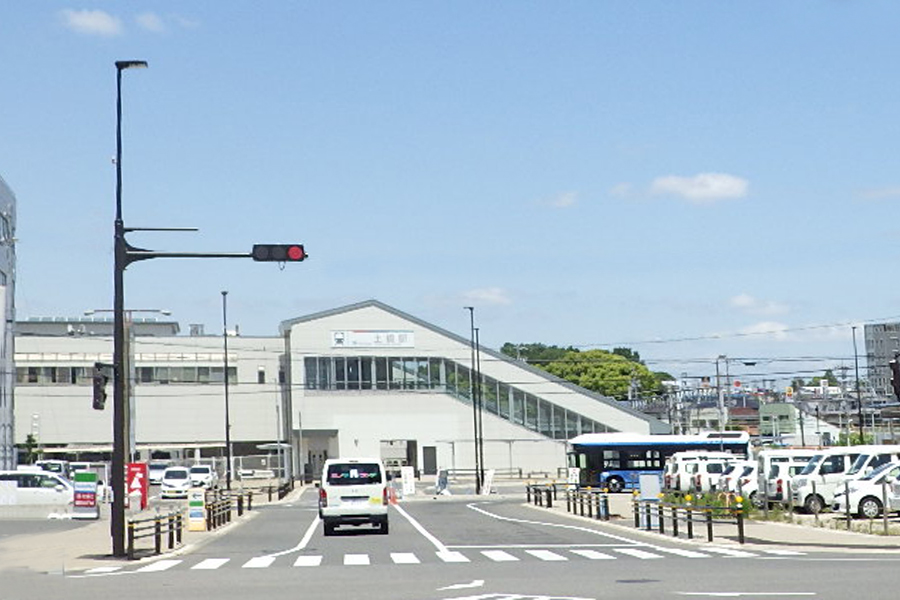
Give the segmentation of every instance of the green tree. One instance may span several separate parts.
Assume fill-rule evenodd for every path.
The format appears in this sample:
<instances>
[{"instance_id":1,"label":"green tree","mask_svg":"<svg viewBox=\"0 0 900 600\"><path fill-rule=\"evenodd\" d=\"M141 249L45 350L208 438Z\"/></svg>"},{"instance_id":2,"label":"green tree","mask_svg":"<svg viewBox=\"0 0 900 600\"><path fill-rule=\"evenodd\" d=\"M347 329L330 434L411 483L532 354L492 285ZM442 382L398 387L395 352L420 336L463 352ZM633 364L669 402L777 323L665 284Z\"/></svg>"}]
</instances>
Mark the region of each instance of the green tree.
<instances>
[{"instance_id":1,"label":"green tree","mask_svg":"<svg viewBox=\"0 0 900 600\"><path fill-rule=\"evenodd\" d=\"M573 347L563 348L558 346L541 344L542 343L515 343L507 342L501 346L500 351L504 354L518 360L523 359L530 364L538 366L542 366L553 361L560 360L567 354L571 352L579 352Z\"/></svg>"},{"instance_id":2,"label":"green tree","mask_svg":"<svg viewBox=\"0 0 900 600\"><path fill-rule=\"evenodd\" d=\"M22 448L25 450L25 460L27 464L32 464L40 458L39 444L34 434L28 433Z\"/></svg>"},{"instance_id":3,"label":"green tree","mask_svg":"<svg viewBox=\"0 0 900 600\"><path fill-rule=\"evenodd\" d=\"M635 385L640 392L657 392L660 388L658 378L644 365L630 361L620 355L602 350L591 350L583 352L569 352L561 359L547 364L544 368L551 373L587 389L618 399L627 399L630 388Z\"/></svg>"}]
</instances>

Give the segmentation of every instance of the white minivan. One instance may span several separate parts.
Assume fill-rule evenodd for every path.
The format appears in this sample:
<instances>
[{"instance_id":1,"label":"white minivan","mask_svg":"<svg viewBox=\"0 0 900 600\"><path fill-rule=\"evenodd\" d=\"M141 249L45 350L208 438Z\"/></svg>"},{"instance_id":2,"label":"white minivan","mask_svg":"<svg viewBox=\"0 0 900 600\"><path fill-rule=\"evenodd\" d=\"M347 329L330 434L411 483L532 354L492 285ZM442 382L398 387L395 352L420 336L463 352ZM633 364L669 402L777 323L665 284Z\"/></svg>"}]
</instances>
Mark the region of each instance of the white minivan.
<instances>
[{"instance_id":1,"label":"white minivan","mask_svg":"<svg viewBox=\"0 0 900 600\"><path fill-rule=\"evenodd\" d=\"M843 478L847 481L851 481L862 478L881 466L896 461L900 461L900 445L864 445L855 447L860 453Z\"/></svg>"},{"instance_id":2,"label":"white minivan","mask_svg":"<svg viewBox=\"0 0 900 600\"><path fill-rule=\"evenodd\" d=\"M72 505L74 500L74 487L68 480L54 473L40 470L18 470L14 471L0 471L0 483L5 483L15 489L7 487L6 491L12 494L12 503L19 505L40 505L63 506Z\"/></svg>"},{"instance_id":3,"label":"white minivan","mask_svg":"<svg viewBox=\"0 0 900 600\"><path fill-rule=\"evenodd\" d=\"M860 454L858 447L853 446L831 447L817 452L810 460L802 472L793 479L791 487L792 499L795 506L801 507L808 512L817 513L826 507L830 507L833 501L835 489L842 483L846 473Z\"/></svg>"},{"instance_id":4,"label":"white minivan","mask_svg":"<svg viewBox=\"0 0 900 600\"><path fill-rule=\"evenodd\" d=\"M767 449L759 451L757 455L758 469L757 467L758 489L760 503L766 501L770 503L785 502L788 498L787 494L793 477L802 471L811 458L818 452L814 450L784 448L786 449Z\"/></svg>"},{"instance_id":5,"label":"white minivan","mask_svg":"<svg viewBox=\"0 0 900 600\"><path fill-rule=\"evenodd\" d=\"M675 453L667 459L664 474L664 485L666 489L683 493L706 492L710 491L729 464L742 460L740 456L726 452L714 451L687 451Z\"/></svg>"},{"instance_id":6,"label":"white minivan","mask_svg":"<svg viewBox=\"0 0 900 600\"><path fill-rule=\"evenodd\" d=\"M329 536L334 534L336 528L341 525L354 525L371 524L377 526L381 534L387 534L389 530L388 515L389 491L385 469L381 460L372 458L327 459L323 468L321 481L319 485L319 515L324 525L324 535Z\"/></svg>"}]
</instances>

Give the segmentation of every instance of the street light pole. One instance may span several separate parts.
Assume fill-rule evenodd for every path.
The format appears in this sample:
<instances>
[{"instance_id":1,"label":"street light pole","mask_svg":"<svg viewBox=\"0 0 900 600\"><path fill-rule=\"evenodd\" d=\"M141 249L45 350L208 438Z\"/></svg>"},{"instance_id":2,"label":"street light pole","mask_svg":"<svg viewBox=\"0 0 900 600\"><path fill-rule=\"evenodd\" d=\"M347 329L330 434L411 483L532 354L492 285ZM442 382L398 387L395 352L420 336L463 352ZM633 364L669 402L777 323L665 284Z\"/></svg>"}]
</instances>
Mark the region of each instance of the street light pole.
<instances>
[{"instance_id":1,"label":"street light pole","mask_svg":"<svg viewBox=\"0 0 900 600\"><path fill-rule=\"evenodd\" d=\"M859 433L859 443L864 444L864 427L862 407L862 401L860 389L859 368L856 335L856 326L852 326L852 331L854 351L855 375L855 383L858 407Z\"/></svg>"},{"instance_id":2,"label":"street light pole","mask_svg":"<svg viewBox=\"0 0 900 600\"><path fill-rule=\"evenodd\" d=\"M230 432L229 392L228 369L228 343L227 320L227 291L222 291L223 327L224 359L224 389L225 411L225 433L226 455L226 490L231 491L232 458Z\"/></svg>"},{"instance_id":3,"label":"street light pole","mask_svg":"<svg viewBox=\"0 0 900 600\"><path fill-rule=\"evenodd\" d=\"M124 300L124 271L127 264L127 246L122 211L122 138L121 134L122 114L121 87L122 71L131 68L144 68L148 66L145 61L115 61L117 72L117 115L116 136L117 140L116 163L116 208L114 228L114 344L113 447L111 469L111 478L113 497L111 520L112 552L115 557L126 556L125 535L125 458L126 400L125 343Z\"/></svg>"},{"instance_id":4,"label":"street light pole","mask_svg":"<svg viewBox=\"0 0 900 600\"><path fill-rule=\"evenodd\" d=\"M475 486L477 495L481 493L481 470L479 452L479 444L478 407L474 389L474 377L476 365L475 346L474 307L470 306L463 307L470 312L470 340L471 359L470 382L470 393L472 398L473 416L475 467Z\"/></svg>"},{"instance_id":5,"label":"street light pole","mask_svg":"<svg viewBox=\"0 0 900 600\"><path fill-rule=\"evenodd\" d=\"M477 387L473 388L476 392L473 398L477 399L478 423L478 435L479 469L478 476L483 488L485 479L484 474L485 465L484 454L483 412L483 395L480 365L480 351L479 328L475 328L476 364L476 375Z\"/></svg>"}]
</instances>

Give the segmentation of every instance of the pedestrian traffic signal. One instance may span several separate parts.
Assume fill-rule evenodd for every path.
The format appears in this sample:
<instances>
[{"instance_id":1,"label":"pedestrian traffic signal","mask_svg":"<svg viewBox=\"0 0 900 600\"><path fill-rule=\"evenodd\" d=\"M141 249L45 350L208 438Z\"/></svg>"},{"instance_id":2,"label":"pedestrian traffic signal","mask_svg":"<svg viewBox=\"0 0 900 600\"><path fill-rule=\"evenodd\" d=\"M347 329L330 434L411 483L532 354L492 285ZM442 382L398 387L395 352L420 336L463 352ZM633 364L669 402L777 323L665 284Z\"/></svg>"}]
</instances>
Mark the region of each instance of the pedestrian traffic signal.
<instances>
[{"instance_id":1,"label":"pedestrian traffic signal","mask_svg":"<svg viewBox=\"0 0 900 600\"><path fill-rule=\"evenodd\" d=\"M254 244L252 251L252 257L254 261L273 262L296 262L303 261L307 256L302 244Z\"/></svg>"},{"instance_id":2,"label":"pedestrian traffic signal","mask_svg":"<svg viewBox=\"0 0 900 600\"><path fill-rule=\"evenodd\" d=\"M898 358L895 357L895 359L891 360L889 364L892 374L891 382L894 392L895 396L900 400L900 362L898 362Z\"/></svg>"},{"instance_id":3,"label":"pedestrian traffic signal","mask_svg":"<svg viewBox=\"0 0 900 600\"><path fill-rule=\"evenodd\" d=\"M92 382L93 384L93 408L97 410L104 410L107 397L106 388L109 378L105 373L100 363L95 363L93 370Z\"/></svg>"}]
</instances>

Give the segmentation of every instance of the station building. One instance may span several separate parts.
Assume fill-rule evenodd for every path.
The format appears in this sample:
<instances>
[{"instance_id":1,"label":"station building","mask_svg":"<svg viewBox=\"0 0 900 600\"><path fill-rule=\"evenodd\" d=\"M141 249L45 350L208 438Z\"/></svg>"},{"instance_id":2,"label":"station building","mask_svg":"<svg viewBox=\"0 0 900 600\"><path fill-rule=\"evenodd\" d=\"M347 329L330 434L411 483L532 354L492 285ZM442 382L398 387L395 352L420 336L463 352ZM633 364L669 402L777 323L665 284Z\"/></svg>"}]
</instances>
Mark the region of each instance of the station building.
<instances>
[{"instance_id":1,"label":"station building","mask_svg":"<svg viewBox=\"0 0 900 600\"><path fill-rule=\"evenodd\" d=\"M325 458L341 456L377 456L431 475L439 469L470 470L475 466L476 415L480 416L485 468L511 472L556 474L565 464L565 441L582 433L624 431L647 434L669 432L666 424L604 396L589 391L488 348L473 350L471 340L375 300L371 300L283 321L276 337L228 336L228 398L233 456L257 454L260 448L282 447L293 477L315 476ZM134 321L132 342L133 450L144 461L154 452L171 451L187 456L222 456L225 437L225 356L222 336L204 335L194 326L190 335L179 335L178 323L147 319ZM112 438L112 406L103 411L91 410L90 370L95 362L112 362L112 320L53 320L27 320L18 323L16 358L16 421L36 427L41 445L55 453L109 452ZM16 443L23 443L30 430L28 426L16 429ZM473 390L480 397L480 413L472 403Z\"/></svg>"}]
</instances>

